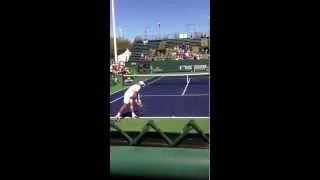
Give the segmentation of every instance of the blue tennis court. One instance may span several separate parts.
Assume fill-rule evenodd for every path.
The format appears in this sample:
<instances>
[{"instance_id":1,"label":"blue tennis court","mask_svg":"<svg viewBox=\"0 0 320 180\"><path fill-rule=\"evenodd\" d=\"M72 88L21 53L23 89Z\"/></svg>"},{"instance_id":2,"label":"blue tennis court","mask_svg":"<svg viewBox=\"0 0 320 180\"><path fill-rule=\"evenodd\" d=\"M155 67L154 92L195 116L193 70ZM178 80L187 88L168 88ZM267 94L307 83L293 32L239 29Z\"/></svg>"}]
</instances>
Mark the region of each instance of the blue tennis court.
<instances>
[{"instance_id":1,"label":"blue tennis court","mask_svg":"<svg viewBox=\"0 0 320 180\"><path fill-rule=\"evenodd\" d=\"M204 75L202 76L191 76L188 78L184 76L165 77L153 77L146 81L146 87L142 89L141 94L141 98L144 106L144 110L139 109L135 110L137 115L143 117L169 117L173 116L178 117L209 117L209 112L210 108L209 103L210 96L209 83L209 75ZM123 96L126 89L125 89L111 95L110 100L110 116L115 116L117 112L123 103ZM129 108L125 111L129 113Z\"/></svg>"}]
</instances>

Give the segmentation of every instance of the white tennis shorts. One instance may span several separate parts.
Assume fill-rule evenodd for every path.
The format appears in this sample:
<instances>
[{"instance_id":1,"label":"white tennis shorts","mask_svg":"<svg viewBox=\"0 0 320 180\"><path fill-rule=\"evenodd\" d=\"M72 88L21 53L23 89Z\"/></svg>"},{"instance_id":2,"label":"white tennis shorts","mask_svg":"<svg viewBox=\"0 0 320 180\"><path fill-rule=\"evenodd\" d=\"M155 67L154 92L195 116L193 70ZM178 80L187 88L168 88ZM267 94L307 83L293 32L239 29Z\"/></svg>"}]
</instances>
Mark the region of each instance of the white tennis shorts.
<instances>
[{"instance_id":1,"label":"white tennis shorts","mask_svg":"<svg viewBox=\"0 0 320 180\"><path fill-rule=\"evenodd\" d=\"M127 104L132 103L133 99L133 97L131 95L127 94L125 94L124 97L124 104Z\"/></svg>"}]
</instances>

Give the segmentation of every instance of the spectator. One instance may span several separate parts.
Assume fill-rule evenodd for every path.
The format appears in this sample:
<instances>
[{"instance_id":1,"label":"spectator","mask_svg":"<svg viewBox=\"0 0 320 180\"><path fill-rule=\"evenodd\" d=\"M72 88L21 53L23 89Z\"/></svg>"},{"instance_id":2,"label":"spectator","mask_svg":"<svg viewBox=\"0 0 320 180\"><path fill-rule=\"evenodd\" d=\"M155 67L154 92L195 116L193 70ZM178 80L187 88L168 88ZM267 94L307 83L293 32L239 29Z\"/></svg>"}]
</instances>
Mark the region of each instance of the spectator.
<instances>
[{"instance_id":1,"label":"spectator","mask_svg":"<svg viewBox=\"0 0 320 180\"><path fill-rule=\"evenodd\" d=\"M149 69L150 67L150 72L153 73L153 68L151 64L150 66Z\"/></svg>"},{"instance_id":2,"label":"spectator","mask_svg":"<svg viewBox=\"0 0 320 180\"><path fill-rule=\"evenodd\" d=\"M130 74L130 72L129 68L126 67L125 69L126 69L127 74Z\"/></svg>"},{"instance_id":3,"label":"spectator","mask_svg":"<svg viewBox=\"0 0 320 180\"><path fill-rule=\"evenodd\" d=\"M126 67L124 67L121 72L123 75L128 75L129 73L129 69Z\"/></svg>"}]
</instances>

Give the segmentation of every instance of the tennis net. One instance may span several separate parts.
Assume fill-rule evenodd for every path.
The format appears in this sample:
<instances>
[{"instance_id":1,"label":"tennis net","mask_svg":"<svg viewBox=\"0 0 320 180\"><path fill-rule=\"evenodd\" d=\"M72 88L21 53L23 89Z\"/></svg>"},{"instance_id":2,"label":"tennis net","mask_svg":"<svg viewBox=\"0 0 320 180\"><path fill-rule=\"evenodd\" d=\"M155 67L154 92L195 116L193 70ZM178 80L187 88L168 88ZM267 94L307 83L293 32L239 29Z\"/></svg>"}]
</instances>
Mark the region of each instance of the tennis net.
<instances>
[{"instance_id":1,"label":"tennis net","mask_svg":"<svg viewBox=\"0 0 320 180\"><path fill-rule=\"evenodd\" d=\"M122 77L124 87L125 86L128 86L140 82L138 81L143 81L148 85L156 85L173 84L171 85L178 84L184 84L188 83L199 84L209 84L209 79L210 73L206 72L204 73L193 73L173 74L145 74L127 75L123 75L123 79Z\"/></svg>"}]
</instances>

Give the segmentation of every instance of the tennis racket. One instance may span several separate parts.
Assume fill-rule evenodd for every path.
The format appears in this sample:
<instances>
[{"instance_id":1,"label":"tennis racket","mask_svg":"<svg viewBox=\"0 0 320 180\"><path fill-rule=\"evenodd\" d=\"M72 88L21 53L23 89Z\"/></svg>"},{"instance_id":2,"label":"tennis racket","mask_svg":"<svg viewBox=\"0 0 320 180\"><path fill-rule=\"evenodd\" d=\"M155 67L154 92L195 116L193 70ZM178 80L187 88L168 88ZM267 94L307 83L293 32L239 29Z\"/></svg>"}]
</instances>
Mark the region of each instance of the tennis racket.
<instances>
[{"instance_id":1,"label":"tennis racket","mask_svg":"<svg viewBox=\"0 0 320 180\"><path fill-rule=\"evenodd\" d=\"M139 111L141 114L142 116L144 114L145 108L143 104L142 103L138 103L138 100L137 99L134 101L136 105L140 108L140 111Z\"/></svg>"}]
</instances>

